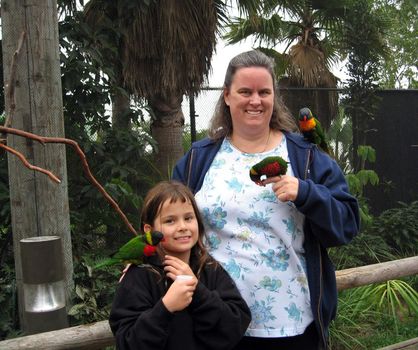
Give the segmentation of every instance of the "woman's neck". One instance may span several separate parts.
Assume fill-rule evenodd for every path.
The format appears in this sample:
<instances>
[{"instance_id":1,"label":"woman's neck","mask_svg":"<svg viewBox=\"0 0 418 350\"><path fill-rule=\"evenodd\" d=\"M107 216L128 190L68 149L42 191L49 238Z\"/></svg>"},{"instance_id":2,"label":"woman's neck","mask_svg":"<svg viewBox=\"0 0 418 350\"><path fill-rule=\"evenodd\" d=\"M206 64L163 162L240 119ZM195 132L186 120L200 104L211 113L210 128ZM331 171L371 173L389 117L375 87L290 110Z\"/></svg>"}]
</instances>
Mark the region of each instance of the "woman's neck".
<instances>
[{"instance_id":1,"label":"woman's neck","mask_svg":"<svg viewBox=\"0 0 418 350\"><path fill-rule=\"evenodd\" d=\"M232 133L229 139L233 146L239 150L244 153L263 153L272 149L276 147L279 143L281 139L281 131L269 130L259 135L259 136L255 135L247 136L241 135L237 133Z\"/></svg>"}]
</instances>

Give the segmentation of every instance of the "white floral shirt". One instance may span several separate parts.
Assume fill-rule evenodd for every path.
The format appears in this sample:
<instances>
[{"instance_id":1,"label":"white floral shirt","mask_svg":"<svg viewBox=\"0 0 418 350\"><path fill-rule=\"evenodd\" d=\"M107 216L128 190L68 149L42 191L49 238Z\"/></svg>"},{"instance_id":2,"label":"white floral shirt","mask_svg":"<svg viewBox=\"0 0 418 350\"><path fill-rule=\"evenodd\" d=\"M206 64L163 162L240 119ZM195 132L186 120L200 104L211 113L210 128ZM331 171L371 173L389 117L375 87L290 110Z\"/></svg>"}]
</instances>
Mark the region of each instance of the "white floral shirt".
<instances>
[{"instance_id":1,"label":"white floral shirt","mask_svg":"<svg viewBox=\"0 0 418 350\"><path fill-rule=\"evenodd\" d=\"M247 336L264 337L281 337L301 334L313 320L306 274L306 268L303 245L304 239L303 229L304 217L291 202L283 203L278 201L269 184L265 187L259 186L250 180L249 171L252 166L268 156L279 155L289 162L285 137L282 142L276 149L263 153L249 154L241 152L225 139L206 175L201 190L195 195L204 220L210 252L222 265L232 277L252 312L252 321L246 333ZM293 175L291 163L286 174Z\"/></svg>"}]
</instances>

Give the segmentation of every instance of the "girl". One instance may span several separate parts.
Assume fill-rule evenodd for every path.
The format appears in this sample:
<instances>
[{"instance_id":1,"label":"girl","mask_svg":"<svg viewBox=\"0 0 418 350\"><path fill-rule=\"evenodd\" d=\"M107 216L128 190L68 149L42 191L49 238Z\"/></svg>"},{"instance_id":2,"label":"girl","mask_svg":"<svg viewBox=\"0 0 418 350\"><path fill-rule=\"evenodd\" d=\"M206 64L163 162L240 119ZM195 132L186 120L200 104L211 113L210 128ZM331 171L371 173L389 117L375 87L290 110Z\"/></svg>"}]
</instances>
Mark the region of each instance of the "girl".
<instances>
[{"instance_id":1,"label":"girl","mask_svg":"<svg viewBox=\"0 0 418 350\"><path fill-rule=\"evenodd\" d=\"M164 241L158 246L158 254L147 259L144 265L129 267L116 293L113 303L109 322L116 339L117 348L122 350L127 349L182 349L186 350L213 349L231 349L238 343L250 322L250 311L229 275L207 252L203 244L204 238L204 227L193 195L187 187L175 181L169 181L160 183L150 190L144 201L141 217L141 225L144 231L151 229L164 233ZM184 275L190 276L185 280Z\"/></svg>"}]
</instances>

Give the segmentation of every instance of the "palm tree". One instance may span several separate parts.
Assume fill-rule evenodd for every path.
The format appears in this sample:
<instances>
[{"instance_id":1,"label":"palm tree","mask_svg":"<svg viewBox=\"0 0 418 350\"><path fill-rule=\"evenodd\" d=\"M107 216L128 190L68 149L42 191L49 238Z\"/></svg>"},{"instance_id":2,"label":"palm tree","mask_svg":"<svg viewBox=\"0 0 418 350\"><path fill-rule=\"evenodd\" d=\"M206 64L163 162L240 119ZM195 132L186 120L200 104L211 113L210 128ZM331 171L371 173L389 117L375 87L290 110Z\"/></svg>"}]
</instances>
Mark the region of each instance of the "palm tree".
<instances>
[{"instance_id":1,"label":"palm tree","mask_svg":"<svg viewBox=\"0 0 418 350\"><path fill-rule=\"evenodd\" d=\"M111 67L115 86L113 97L113 107L119 100L119 107L128 104L131 96L146 100L150 106L152 119L151 132L158 145L157 161L163 174L168 172L179 157L183 155L182 138L184 119L181 104L184 94L194 94L198 91L210 72L212 56L221 24L225 21L229 1L213 0L172 0L168 1L156 0L92 0L86 4L85 12L87 21L94 30L95 45L100 48L103 65ZM255 1L241 0L237 4L243 11L247 8L254 9ZM126 118L126 108L121 117Z\"/></svg>"},{"instance_id":2,"label":"palm tree","mask_svg":"<svg viewBox=\"0 0 418 350\"><path fill-rule=\"evenodd\" d=\"M300 0L272 0L265 1L261 12L251 12L248 18L236 18L230 23L228 32L225 37L229 43L234 43L252 36L255 44L260 44L259 48L276 60L277 72L282 87L327 88L337 88L337 79L330 71L331 64L337 60L336 39L341 32L342 21L346 8L343 1L338 0L322 1ZM310 106L326 128L330 126L331 120L337 111L336 105L337 97L336 92L322 91L303 91L297 100L285 99L290 109L296 114L298 110L306 105ZM279 52L274 49L279 44L285 44L284 52ZM262 43L268 46L261 47Z\"/></svg>"}]
</instances>

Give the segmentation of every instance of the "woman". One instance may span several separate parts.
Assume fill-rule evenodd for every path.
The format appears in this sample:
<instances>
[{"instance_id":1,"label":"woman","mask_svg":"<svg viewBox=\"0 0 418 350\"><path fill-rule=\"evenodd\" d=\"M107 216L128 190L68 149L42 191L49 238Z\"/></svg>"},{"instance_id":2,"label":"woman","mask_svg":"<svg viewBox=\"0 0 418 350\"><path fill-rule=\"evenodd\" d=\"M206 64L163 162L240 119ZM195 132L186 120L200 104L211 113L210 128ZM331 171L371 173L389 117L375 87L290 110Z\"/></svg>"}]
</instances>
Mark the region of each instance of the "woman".
<instances>
[{"instance_id":1,"label":"woman","mask_svg":"<svg viewBox=\"0 0 418 350\"><path fill-rule=\"evenodd\" d=\"M191 150L179 161L174 170L172 177L188 185L193 191L205 222L211 254L221 263L233 278L252 312L252 321L245 336L235 349L318 349L327 347L328 327L336 312L337 294L334 268L327 255L326 248L347 243L357 234L359 227L358 202L350 194L343 174L334 160L298 135L295 122L278 98L272 60L259 51L249 51L234 57L229 64L225 77L224 88L211 123L208 138L193 144ZM259 187L249 178L249 169L267 156L280 156L289 162L286 175L264 179Z\"/></svg>"}]
</instances>

